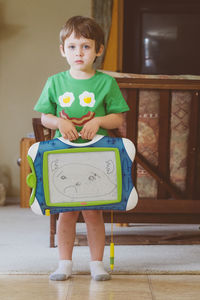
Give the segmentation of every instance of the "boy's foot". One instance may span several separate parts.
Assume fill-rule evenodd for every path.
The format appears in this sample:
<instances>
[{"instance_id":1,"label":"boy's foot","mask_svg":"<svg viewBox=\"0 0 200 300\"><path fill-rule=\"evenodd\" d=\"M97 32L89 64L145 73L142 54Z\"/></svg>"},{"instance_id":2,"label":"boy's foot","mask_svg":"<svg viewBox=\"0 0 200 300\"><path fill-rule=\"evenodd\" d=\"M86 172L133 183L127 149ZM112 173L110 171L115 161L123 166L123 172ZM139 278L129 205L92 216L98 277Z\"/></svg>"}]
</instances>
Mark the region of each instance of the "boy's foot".
<instances>
[{"instance_id":1,"label":"boy's foot","mask_svg":"<svg viewBox=\"0 0 200 300\"><path fill-rule=\"evenodd\" d=\"M102 261L91 261L90 264L91 275L93 279L97 281L101 281L110 280L111 278L110 274L105 271L104 266Z\"/></svg>"},{"instance_id":2,"label":"boy's foot","mask_svg":"<svg viewBox=\"0 0 200 300\"><path fill-rule=\"evenodd\" d=\"M49 279L55 281L62 281L66 280L71 276L72 272L72 261L70 260L60 260L59 263L58 269L54 272L51 275L50 273Z\"/></svg>"}]
</instances>

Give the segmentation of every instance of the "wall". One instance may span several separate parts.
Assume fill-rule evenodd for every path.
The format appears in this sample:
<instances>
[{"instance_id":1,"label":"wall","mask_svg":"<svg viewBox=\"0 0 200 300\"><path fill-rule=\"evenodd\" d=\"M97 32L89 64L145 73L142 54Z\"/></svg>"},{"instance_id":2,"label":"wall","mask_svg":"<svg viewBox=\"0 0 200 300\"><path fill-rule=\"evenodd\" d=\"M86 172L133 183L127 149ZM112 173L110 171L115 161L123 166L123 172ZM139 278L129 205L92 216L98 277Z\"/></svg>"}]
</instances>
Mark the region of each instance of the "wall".
<instances>
[{"instance_id":1,"label":"wall","mask_svg":"<svg viewBox=\"0 0 200 300\"><path fill-rule=\"evenodd\" d=\"M1 140L0 145L0 167L3 167L9 175L10 183L8 196L19 196L20 183L19 179L20 169L17 165L17 160L20 156L20 142L21 138L26 136L33 131L31 121L32 117L36 117L40 115L33 111L33 107L40 94L47 77L55 73L65 70L67 66L65 60L60 56L59 49L59 31L64 22L70 17L74 15L80 15L91 16L91 0L24 0L0 0L0 125L1 131L0 136Z\"/></svg>"}]
</instances>

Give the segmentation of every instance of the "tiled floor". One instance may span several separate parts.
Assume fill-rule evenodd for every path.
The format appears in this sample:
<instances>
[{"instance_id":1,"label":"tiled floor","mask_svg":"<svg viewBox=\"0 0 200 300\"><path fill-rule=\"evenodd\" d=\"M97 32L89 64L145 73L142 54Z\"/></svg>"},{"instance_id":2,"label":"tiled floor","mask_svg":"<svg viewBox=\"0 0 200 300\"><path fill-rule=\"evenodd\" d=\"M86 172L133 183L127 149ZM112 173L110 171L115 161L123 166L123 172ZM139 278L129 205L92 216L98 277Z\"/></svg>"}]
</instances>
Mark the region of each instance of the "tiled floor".
<instances>
[{"instance_id":1,"label":"tiled floor","mask_svg":"<svg viewBox=\"0 0 200 300\"><path fill-rule=\"evenodd\" d=\"M67 281L63 282L55 282L49 281L47 275L0 275L0 299L3 300L37 300L99 300L180 300L200 300L200 275L113 275L112 280L103 282L96 282L92 280L89 275L73 275L73 277Z\"/></svg>"}]
</instances>

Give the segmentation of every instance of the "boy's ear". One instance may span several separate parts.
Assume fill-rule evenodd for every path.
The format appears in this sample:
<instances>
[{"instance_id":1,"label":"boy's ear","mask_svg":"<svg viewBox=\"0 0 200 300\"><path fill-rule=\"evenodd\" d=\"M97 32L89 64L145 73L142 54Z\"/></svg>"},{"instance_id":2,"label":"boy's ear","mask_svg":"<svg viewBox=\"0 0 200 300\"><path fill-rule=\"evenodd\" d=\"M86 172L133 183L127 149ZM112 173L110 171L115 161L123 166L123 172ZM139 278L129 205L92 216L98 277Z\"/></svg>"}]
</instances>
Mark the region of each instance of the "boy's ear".
<instances>
[{"instance_id":1,"label":"boy's ear","mask_svg":"<svg viewBox=\"0 0 200 300\"><path fill-rule=\"evenodd\" d=\"M100 48L97 54L96 55L97 57L101 56L104 50L104 46L103 43L100 47Z\"/></svg>"},{"instance_id":2,"label":"boy's ear","mask_svg":"<svg viewBox=\"0 0 200 300\"><path fill-rule=\"evenodd\" d=\"M65 54L63 45L61 44L59 48L60 48L60 52L63 57L65 57Z\"/></svg>"}]
</instances>

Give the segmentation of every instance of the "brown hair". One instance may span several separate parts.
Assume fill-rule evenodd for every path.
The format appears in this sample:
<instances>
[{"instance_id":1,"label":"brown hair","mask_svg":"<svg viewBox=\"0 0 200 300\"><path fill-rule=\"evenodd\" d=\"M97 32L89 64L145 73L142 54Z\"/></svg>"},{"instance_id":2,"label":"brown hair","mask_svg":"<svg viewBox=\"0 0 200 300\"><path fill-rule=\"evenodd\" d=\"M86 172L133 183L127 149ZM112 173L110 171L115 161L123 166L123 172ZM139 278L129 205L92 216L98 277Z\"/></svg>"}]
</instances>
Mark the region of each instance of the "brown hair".
<instances>
[{"instance_id":1,"label":"brown hair","mask_svg":"<svg viewBox=\"0 0 200 300\"><path fill-rule=\"evenodd\" d=\"M98 53L100 49L101 45L104 45L104 33L101 27L97 24L95 20L91 18L80 16L74 16L67 21L62 28L60 32L60 41L61 45L65 45L64 44L65 39L69 37L72 33L73 32L75 33L75 37L79 38L82 36L88 39L90 39L95 41L95 47L96 53Z\"/></svg>"}]
</instances>

